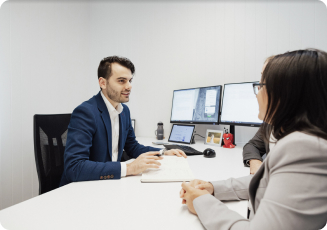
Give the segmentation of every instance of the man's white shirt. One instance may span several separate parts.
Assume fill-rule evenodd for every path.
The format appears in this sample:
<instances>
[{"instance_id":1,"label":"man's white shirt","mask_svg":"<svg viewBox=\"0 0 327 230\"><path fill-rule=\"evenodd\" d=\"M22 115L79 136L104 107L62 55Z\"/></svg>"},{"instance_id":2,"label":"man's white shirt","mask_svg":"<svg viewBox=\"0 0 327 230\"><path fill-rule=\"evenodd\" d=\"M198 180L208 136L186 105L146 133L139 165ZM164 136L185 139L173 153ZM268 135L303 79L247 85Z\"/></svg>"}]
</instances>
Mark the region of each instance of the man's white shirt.
<instances>
[{"instance_id":1,"label":"man's white shirt","mask_svg":"<svg viewBox=\"0 0 327 230\"><path fill-rule=\"evenodd\" d=\"M118 158L118 152L119 134L119 115L123 110L123 106L119 103L116 110L113 106L104 95L101 91L101 95L105 103L109 113L111 122L112 140L112 162L116 162ZM127 169L126 164L125 162L120 162L121 166L121 177L125 177Z\"/></svg>"}]
</instances>

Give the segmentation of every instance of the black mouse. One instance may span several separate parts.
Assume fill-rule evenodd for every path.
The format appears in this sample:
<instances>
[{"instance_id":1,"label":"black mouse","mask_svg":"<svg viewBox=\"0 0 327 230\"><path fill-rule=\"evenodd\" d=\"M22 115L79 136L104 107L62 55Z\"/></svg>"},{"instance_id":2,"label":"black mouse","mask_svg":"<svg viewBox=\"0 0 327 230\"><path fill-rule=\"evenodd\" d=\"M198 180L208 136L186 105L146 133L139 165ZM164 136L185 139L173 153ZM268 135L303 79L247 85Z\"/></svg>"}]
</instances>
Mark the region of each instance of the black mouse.
<instances>
[{"instance_id":1,"label":"black mouse","mask_svg":"<svg viewBox=\"0 0 327 230\"><path fill-rule=\"evenodd\" d=\"M216 157L216 154L214 150L209 148L205 149L203 152L203 156L207 158L211 158Z\"/></svg>"}]
</instances>

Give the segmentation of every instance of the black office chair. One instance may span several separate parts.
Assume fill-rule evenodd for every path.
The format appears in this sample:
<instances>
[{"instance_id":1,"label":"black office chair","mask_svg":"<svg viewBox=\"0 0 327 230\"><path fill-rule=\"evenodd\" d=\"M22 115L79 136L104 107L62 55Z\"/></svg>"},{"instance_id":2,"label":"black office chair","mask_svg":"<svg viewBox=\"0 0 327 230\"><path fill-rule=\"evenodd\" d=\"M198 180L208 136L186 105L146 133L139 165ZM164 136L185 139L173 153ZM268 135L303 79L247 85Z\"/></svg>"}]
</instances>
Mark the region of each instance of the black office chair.
<instances>
[{"instance_id":1,"label":"black office chair","mask_svg":"<svg viewBox=\"0 0 327 230\"><path fill-rule=\"evenodd\" d=\"M66 143L67 135L67 131L71 116L71 114L62 114L44 115L40 115L36 114L34 117L34 145L36 166L38 175L39 183L39 193L40 195L47 192L59 187L59 185L64 168L64 164L63 157Z\"/></svg>"}]
</instances>

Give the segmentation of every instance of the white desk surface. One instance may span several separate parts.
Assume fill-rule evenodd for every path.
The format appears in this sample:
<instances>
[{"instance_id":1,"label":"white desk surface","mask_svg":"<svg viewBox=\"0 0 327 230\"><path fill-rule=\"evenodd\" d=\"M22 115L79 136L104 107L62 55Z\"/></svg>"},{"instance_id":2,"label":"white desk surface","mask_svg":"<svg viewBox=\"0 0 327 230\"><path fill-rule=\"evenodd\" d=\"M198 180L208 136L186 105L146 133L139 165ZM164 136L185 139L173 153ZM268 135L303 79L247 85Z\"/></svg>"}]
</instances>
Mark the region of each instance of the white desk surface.
<instances>
[{"instance_id":1,"label":"white desk surface","mask_svg":"<svg viewBox=\"0 0 327 230\"><path fill-rule=\"evenodd\" d=\"M150 229L204 229L197 216L190 213L185 205L181 204L179 193L181 186L181 182L167 183L140 183L141 175L125 177L120 180L105 180L73 183L36 197L0 211L0 222L7 230L25 229L23 230L80 229ZM200 151L209 147L215 150L217 156L213 158L205 158L201 156L189 156L187 159L195 177L204 180L218 180L249 175L249 168L244 167L242 161L242 147L238 146L234 149L227 149L206 145L202 142L190 146ZM247 213L247 201L225 202L229 208L236 211L245 217ZM137 138L140 144L152 145L153 138Z\"/></svg>"}]
</instances>

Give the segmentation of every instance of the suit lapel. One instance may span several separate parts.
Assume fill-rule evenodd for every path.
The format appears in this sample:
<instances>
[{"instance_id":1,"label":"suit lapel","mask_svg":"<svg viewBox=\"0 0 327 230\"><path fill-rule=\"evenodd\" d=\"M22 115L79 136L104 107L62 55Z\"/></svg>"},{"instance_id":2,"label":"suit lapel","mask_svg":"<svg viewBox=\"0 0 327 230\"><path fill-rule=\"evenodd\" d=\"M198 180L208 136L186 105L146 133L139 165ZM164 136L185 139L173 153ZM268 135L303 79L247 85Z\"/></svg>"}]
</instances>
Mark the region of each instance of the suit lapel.
<instances>
[{"instance_id":1,"label":"suit lapel","mask_svg":"<svg viewBox=\"0 0 327 230\"><path fill-rule=\"evenodd\" d=\"M253 177L249 185L249 194L252 206L254 212L255 214L255 200L256 194L259 184L264 172L265 165L263 163L262 167L260 167Z\"/></svg>"},{"instance_id":2,"label":"suit lapel","mask_svg":"<svg viewBox=\"0 0 327 230\"><path fill-rule=\"evenodd\" d=\"M110 160L112 160L112 140L111 136L112 136L111 126L111 122L109 114L108 109L105 104L101 95L101 92L100 92L96 95L96 99L99 111L100 111L102 120L106 129L107 135L107 141L109 152Z\"/></svg>"}]
</instances>

